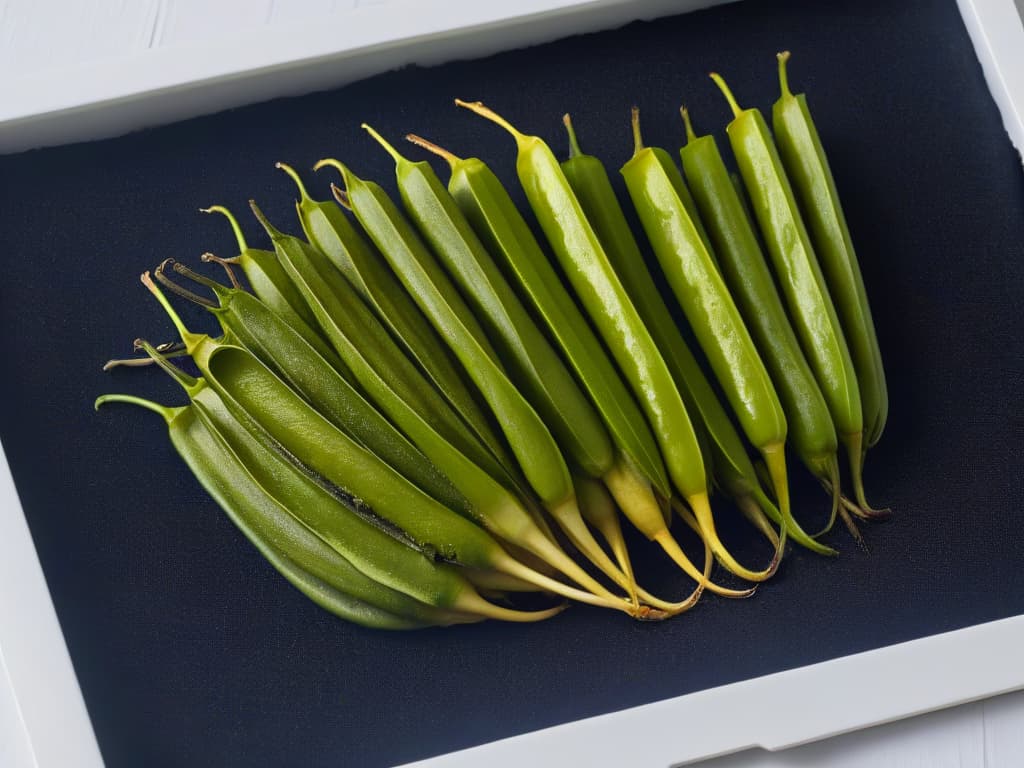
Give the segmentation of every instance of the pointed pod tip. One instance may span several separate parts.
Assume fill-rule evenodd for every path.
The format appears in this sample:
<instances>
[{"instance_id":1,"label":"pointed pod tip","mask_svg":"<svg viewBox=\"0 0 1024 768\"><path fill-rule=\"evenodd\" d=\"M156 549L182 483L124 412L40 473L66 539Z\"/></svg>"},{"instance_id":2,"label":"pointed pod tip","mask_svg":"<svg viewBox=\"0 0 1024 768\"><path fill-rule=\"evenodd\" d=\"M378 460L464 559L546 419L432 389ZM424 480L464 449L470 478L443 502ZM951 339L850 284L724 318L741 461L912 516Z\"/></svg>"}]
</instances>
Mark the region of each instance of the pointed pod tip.
<instances>
[{"instance_id":1,"label":"pointed pod tip","mask_svg":"<svg viewBox=\"0 0 1024 768\"><path fill-rule=\"evenodd\" d=\"M332 182L331 185L332 194L338 204L347 210L352 211L351 201L346 191Z\"/></svg>"},{"instance_id":2,"label":"pointed pod tip","mask_svg":"<svg viewBox=\"0 0 1024 768\"><path fill-rule=\"evenodd\" d=\"M453 170L458 162L460 162L460 158L447 150L432 142L416 134L410 133L405 136L406 141L422 148L440 157L446 161Z\"/></svg>"},{"instance_id":3,"label":"pointed pod tip","mask_svg":"<svg viewBox=\"0 0 1024 768\"><path fill-rule=\"evenodd\" d=\"M371 136L393 158L396 163L406 162L406 160L391 143L386 140L383 136L367 123L362 123L361 127L371 135Z\"/></svg>"},{"instance_id":4,"label":"pointed pod tip","mask_svg":"<svg viewBox=\"0 0 1024 768\"><path fill-rule=\"evenodd\" d=\"M307 191L301 178L293 167L286 163L279 161L275 163L275 168L284 172L291 178L298 188L302 202L309 199Z\"/></svg>"}]
</instances>

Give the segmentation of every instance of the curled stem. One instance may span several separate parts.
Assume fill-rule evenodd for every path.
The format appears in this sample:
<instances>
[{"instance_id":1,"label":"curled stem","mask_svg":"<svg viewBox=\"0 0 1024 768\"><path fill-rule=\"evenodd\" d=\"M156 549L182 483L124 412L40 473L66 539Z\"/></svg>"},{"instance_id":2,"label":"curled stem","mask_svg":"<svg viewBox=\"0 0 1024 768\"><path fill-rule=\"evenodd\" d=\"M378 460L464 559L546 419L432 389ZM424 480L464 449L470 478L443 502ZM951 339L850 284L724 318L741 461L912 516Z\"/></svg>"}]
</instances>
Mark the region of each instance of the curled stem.
<instances>
[{"instance_id":1,"label":"curled stem","mask_svg":"<svg viewBox=\"0 0 1024 768\"><path fill-rule=\"evenodd\" d=\"M780 86L783 98L792 98L792 94L789 87L787 69L787 63L791 55L789 51L785 51L777 53Z\"/></svg>"},{"instance_id":2,"label":"curled stem","mask_svg":"<svg viewBox=\"0 0 1024 768\"><path fill-rule=\"evenodd\" d=\"M242 288L239 282L232 266L238 263L238 258L225 259L208 252L201 255L201 260L205 263L216 263L223 267L233 287L237 289Z\"/></svg>"},{"instance_id":3,"label":"curled stem","mask_svg":"<svg viewBox=\"0 0 1024 768\"><path fill-rule=\"evenodd\" d=\"M200 342L203 336L189 331L178 314L160 289L153 281L148 271L141 276L140 280L154 296L165 310L179 334L187 349L191 350L194 346Z\"/></svg>"},{"instance_id":4,"label":"curled stem","mask_svg":"<svg viewBox=\"0 0 1024 768\"><path fill-rule=\"evenodd\" d=\"M199 208L200 212L207 213L219 213L225 216L228 220L235 234L240 253L245 253L248 249L247 243L239 223L235 216L226 208L220 205L217 205L206 208Z\"/></svg>"},{"instance_id":5,"label":"curled stem","mask_svg":"<svg viewBox=\"0 0 1024 768\"><path fill-rule=\"evenodd\" d=\"M169 279L165 274L165 270L167 266L177 267L177 263L172 259L167 259L154 270L153 275L163 286L177 295L189 301L208 308L217 307L216 302L201 296L178 285Z\"/></svg>"},{"instance_id":6,"label":"curled stem","mask_svg":"<svg viewBox=\"0 0 1024 768\"><path fill-rule=\"evenodd\" d=\"M120 367L146 367L154 364L154 360L147 355L146 357L118 359L113 359L104 364L103 370L108 371ZM183 343L179 342L173 342L157 345L156 350L167 359L188 356L188 352L185 348Z\"/></svg>"},{"instance_id":7,"label":"curled stem","mask_svg":"<svg viewBox=\"0 0 1024 768\"><path fill-rule=\"evenodd\" d=\"M136 339L134 343L135 348L144 350L151 359L186 391L190 394L199 386L200 380L193 377L171 363L165 356L161 354L147 341L143 339Z\"/></svg>"},{"instance_id":8,"label":"curled stem","mask_svg":"<svg viewBox=\"0 0 1024 768\"><path fill-rule=\"evenodd\" d=\"M274 167L283 171L293 180L297 187L302 201L310 199L301 177L297 173L294 168L287 164L282 162L277 162Z\"/></svg>"},{"instance_id":9,"label":"curled stem","mask_svg":"<svg viewBox=\"0 0 1024 768\"><path fill-rule=\"evenodd\" d=\"M410 133L405 136L406 140L413 144L422 148L444 159L452 169L463 160L451 152L415 134Z\"/></svg>"},{"instance_id":10,"label":"curled stem","mask_svg":"<svg viewBox=\"0 0 1024 768\"><path fill-rule=\"evenodd\" d=\"M518 623L542 621L559 613L565 609L566 603L561 603L551 608L535 611L523 611L502 607L488 601L474 590L467 590L458 597L453 606L456 610L474 614L488 618Z\"/></svg>"},{"instance_id":11,"label":"curled stem","mask_svg":"<svg viewBox=\"0 0 1024 768\"><path fill-rule=\"evenodd\" d=\"M874 509L867 503L863 481L863 462L864 458L863 441L863 432L842 436L849 458L849 463L854 491L854 497L857 503L856 511L850 510L862 520L875 520L887 518L891 515L891 510L887 508L881 509Z\"/></svg>"},{"instance_id":12,"label":"curled stem","mask_svg":"<svg viewBox=\"0 0 1024 768\"><path fill-rule=\"evenodd\" d=\"M102 406L108 403L124 403L139 406L158 414L163 417L165 421L169 423L173 420L174 416L183 409L171 407L161 405L153 401L127 394L107 394L97 398L93 406L97 411Z\"/></svg>"},{"instance_id":13,"label":"curled stem","mask_svg":"<svg viewBox=\"0 0 1024 768\"><path fill-rule=\"evenodd\" d=\"M346 190L342 189L332 182L331 185L332 194L338 204L347 210L352 211L352 206L351 201Z\"/></svg>"},{"instance_id":14,"label":"curled stem","mask_svg":"<svg viewBox=\"0 0 1024 768\"><path fill-rule=\"evenodd\" d=\"M813 534L813 538L817 538L828 533L834 525L840 504L841 493L839 467L835 458L831 457L828 462L827 469L824 474L818 474L819 481L823 487L831 496L832 503L829 518L826 525L819 531Z\"/></svg>"},{"instance_id":15,"label":"curled stem","mask_svg":"<svg viewBox=\"0 0 1024 768\"><path fill-rule=\"evenodd\" d=\"M786 529L783 525L779 543L768 566L764 570L754 571L739 564L721 541L716 531L708 497L705 492L688 497L687 501L701 529L703 535L711 547L712 551L722 564L732 573L749 581L759 582L764 581L771 577L777 569L782 557L782 550L786 537Z\"/></svg>"},{"instance_id":16,"label":"curled stem","mask_svg":"<svg viewBox=\"0 0 1024 768\"><path fill-rule=\"evenodd\" d=\"M733 112L734 117L738 117L743 111L738 104L731 90L723 79L719 74L713 72L708 75L719 88Z\"/></svg>"},{"instance_id":17,"label":"curled stem","mask_svg":"<svg viewBox=\"0 0 1024 768\"><path fill-rule=\"evenodd\" d=\"M491 121L504 128L516 139L517 143L527 138L524 134L511 125L508 121L486 106L481 102L467 102L460 99L455 99L455 104Z\"/></svg>"},{"instance_id":18,"label":"curled stem","mask_svg":"<svg viewBox=\"0 0 1024 768\"><path fill-rule=\"evenodd\" d=\"M362 123L361 128L368 132L392 157L396 163L406 161L406 158L399 153L396 148L379 134L376 130L366 123Z\"/></svg>"}]
</instances>

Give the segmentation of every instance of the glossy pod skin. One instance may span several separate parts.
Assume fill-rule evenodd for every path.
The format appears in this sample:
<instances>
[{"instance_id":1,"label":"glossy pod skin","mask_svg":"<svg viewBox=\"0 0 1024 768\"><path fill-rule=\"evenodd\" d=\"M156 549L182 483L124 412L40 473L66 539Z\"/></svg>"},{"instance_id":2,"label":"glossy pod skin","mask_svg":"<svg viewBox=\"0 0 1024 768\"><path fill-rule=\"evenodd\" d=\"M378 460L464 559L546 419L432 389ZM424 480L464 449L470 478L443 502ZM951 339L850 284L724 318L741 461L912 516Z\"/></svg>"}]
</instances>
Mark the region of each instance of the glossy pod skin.
<instances>
[{"instance_id":1,"label":"glossy pod skin","mask_svg":"<svg viewBox=\"0 0 1024 768\"><path fill-rule=\"evenodd\" d=\"M506 465L511 465L511 458L484 411L477 402L459 371L457 362L383 260L338 206L333 201L316 201L310 198L298 174L286 164L278 163L278 167L286 172L296 183L300 196L296 208L303 231L311 245L322 253L346 278L381 323L388 327L394 337L481 440Z\"/></svg>"},{"instance_id":2,"label":"glossy pod skin","mask_svg":"<svg viewBox=\"0 0 1024 768\"><path fill-rule=\"evenodd\" d=\"M459 416L402 350L344 277L317 252L303 241L279 232L254 206L254 211L273 241L279 261L315 315L319 326L369 398L383 410L383 405L376 399L375 388L380 381L447 441L494 477L507 477L505 467Z\"/></svg>"},{"instance_id":3,"label":"glossy pod skin","mask_svg":"<svg viewBox=\"0 0 1024 768\"><path fill-rule=\"evenodd\" d=\"M322 326L335 346L379 407L436 466L441 466L464 502L454 508L463 511L493 533L532 552L596 593L611 598L610 594L569 558L553 541L546 528L540 525L513 492L518 483L513 477L488 472L448 439L409 402L391 380L379 373L354 339L334 322L335 317L343 318L351 310L333 306L329 301L339 296L318 283L319 274L309 257L308 248L295 239L282 235L264 221L284 264L317 313ZM505 478L505 484L495 478Z\"/></svg>"},{"instance_id":4,"label":"glossy pod skin","mask_svg":"<svg viewBox=\"0 0 1024 768\"><path fill-rule=\"evenodd\" d=\"M653 427L672 480L685 497L706 492L706 479L697 439L678 392L659 352L615 274L596 235L586 219L554 155L541 138L523 134L482 105L456 102L506 128L514 137L518 147L517 172L528 200L552 249L575 292L633 390Z\"/></svg>"},{"instance_id":5,"label":"glossy pod skin","mask_svg":"<svg viewBox=\"0 0 1024 768\"><path fill-rule=\"evenodd\" d=\"M397 182L405 210L431 250L452 277L501 356L492 360L497 366L506 365L509 379L542 419L567 459L598 479L610 471L615 458L612 443L600 417L514 293L451 196L428 163L408 160L369 126L363 126L395 160ZM576 548L636 599L636 583L609 558L588 528L575 503L558 503L552 511L556 521ZM440 265L424 258L421 262L428 272L440 272Z\"/></svg>"},{"instance_id":6,"label":"glossy pod skin","mask_svg":"<svg viewBox=\"0 0 1024 768\"><path fill-rule=\"evenodd\" d=\"M344 176L347 195L357 218L385 256L400 279L456 355L494 412L523 472L532 488L547 506L556 506L573 499L574 493L566 464L557 445L540 417L514 386L499 363L494 349L479 343L483 334L470 311L402 212L378 185L359 178L346 168Z\"/></svg>"},{"instance_id":7,"label":"glossy pod skin","mask_svg":"<svg viewBox=\"0 0 1024 768\"><path fill-rule=\"evenodd\" d=\"M634 107L633 116L635 151L633 157L622 167L621 172L643 228L666 277L747 438L761 453L769 467L784 519L790 515L784 449L787 427L784 414L771 380L715 264L663 168L651 152L643 146L639 128L639 113ZM713 536L713 521L702 521L698 513L697 518L709 536ZM720 541L717 550L714 537L712 547L720 558ZM775 562L767 571L774 572Z\"/></svg>"},{"instance_id":8,"label":"glossy pod skin","mask_svg":"<svg viewBox=\"0 0 1024 768\"><path fill-rule=\"evenodd\" d=\"M708 495L707 480L699 442L669 370L612 268L603 249L550 148L539 137L525 135L480 103L466 103L457 99L456 103L504 127L514 138L518 148L517 173L531 207L576 294L641 403L657 439L671 479L693 509L704 533L712 537L712 550L732 572L759 580L762 576L740 566L716 539ZM693 564L685 563L660 514L630 519L645 535L658 541L687 573Z\"/></svg>"},{"instance_id":9,"label":"glossy pod skin","mask_svg":"<svg viewBox=\"0 0 1024 768\"><path fill-rule=\"evenodd\" d=\"M587 321L565 288L504 187L491 170L478 158L458 158L446 152L452 170L449 191L489 253L501 259L505 272L514 278L553 338L601 415L622 458L644 477L664 497L672 494L657 444L641 411Z\"/></svg>"},{"instance_id":10,"label":"glossy pod skin","mask_svg":"<svg viewBox=\"0 0 1024 768\"><path fill-rule=\"evenodd\" d=\"M386 629L411 629L454 621L454 615L431 607L368 578L284 508L262 488L217 431L191 406L168 408L132 396L108 395L97 399L97 408L108 402L123 402L142 406L159 414L166 420L172 444L198 480L235 524L276 570L311 600L337 616L368 627Z\"/></svg>"},{"instance_id":11,"label":"glossy pod skin","mask_svg":"<svg viewBox=\"0 0 1024 768\"><path fill-rule=\"evenodd\" d=\"M207 287L214 293L217 303L212 304L170 282L163 273L169 262L165 261L153 274L166 287L206 307L218 320L230 343L237 343L249 350L334 425L376 455L434 498L450 508L470 513L469 503L455 488L447 476L417 448L350 383L351 373L345 378L299 335L287 322L271 311L256 297L240 289L230 288L197 274L180 264L173 264L174 271Z\"/></svg>"},{"instance_id":12,"label":"glossy pod skin","mask_svg":"<svg viewBox=\"0 0 1024 768\"><path fill-rule=\"evenodd\" d=\"M830 485L833 491L833 518L838 501L839 487L837 453L838 441L829 410L793 330L751 223L712 136L695 136L687 111L682 109L687 133L687 143L680 151L683 169L717 252L719 267L767 367L786 415L789 443L815 476Z\"/></svg>"},{"instance_id":13,"label":"glossy pod skin","mask_svg":"<svg viewBox=\"0 0 1024 768\"><path fill-rule=\"evenodd\" d=\"M734 118L726 128L736 161L781 288L792 324L827 404L839 439L847 448L852 469L860 470L863 423L859 386L847 344L788 178L767 125L758 109L741 109L720 75L711 74L733 109Z\"/></svg>"},{"instance_id":14,"label":"glossy pod skin","mask_svg":"<svg viewBox=\"0 0 1024 768\"><path fill-rule=\"evenodd\" d=\"M582 153L568 115L564 118L570 137L570 157L561 165L588 219L594 227L617 274L659 349L678 386L688 412L703 430L710 454L714 482L736 501L765 508L769 515L779 515L773 505L768 504L744 444L682 335L653 279L616 195L605 167L599 158ZM814 541L791 519L786 524L791 536L801 544L819 552L833 551ZM681 177L675 184L684 186Z\"/></svg>"},{"instance_id":15,"label":"glossy pod skin","mask_svg":"<svg viewBox=\"0 0 1024 768\"><path fill-rule=\"evenodd\" d=\"M315 318L278 262L272 252L249 247L238 221L228 209L221 205L200 210L205 213L220 213L228 220L235 235L239 249L239 254L229 259L222 259L210 254L204 255L205 259L227 264L237 264L245 274L253 293L273 311L283 318L312 346L323 355L330 357L330 348L316 330L317 326Z\"/></svg>"},{"instance_id":16,"label":"glossy pod skin","mask_svg":"<svg viewBox=\"0 0 1024 768\"><path fill-rule=\"evenodd\" d=\"M429 164L407 161L391 148L397 163L398 184L407 210L427 240L454 277L495 342L513 378L548 425L570 463L579 469L573 482L577 494L582 483L600 481L619 493L618 499L624 508L658 504L646 483L624 480L632 470L619 459L602 419L520 301L449 192L444 187ZM598 518L599 529L615 555L618 567L605 553L587 527L577 504L554 511L556 520L577 549L635 598L639 595L652 606L675 613L691 608L700 594L679 603L665 603L636 586L617 516ZM460 163L459 159L419 137L409 136L409 140L447 158L454 174Z\"/></svg>"},{"instance_id":17,"label":"glossy pod skin","mask_svg":"<svg viewBox=\"0 0 1024 768\"><path fill-rule=\"evenodd\" d=\"M522 304L448 191L427 162L412 162L386 145L396 159L396 176L404 207L431 249L454 279L473 312L481 321L513 380L544 420L568 458L593 477L601 477L615 460L611 440L598 414Z\"/></svg>"},{"instance_id":18,"label":"glossy pod skin","mask_svg":"<svg viewBox=\"0 0 1024 768\"><path fill-rule=\"evenodd\" d=\"M335 427L245 349L218 343L210 337L189 332L147 273L142 279L173 321L198 368L238 421L252 420L314 480L326 483L361 501L384 528L417 549L447 561L478 568L499 570L577 600L627 611L628 605L613 598L559 550L547 547L556 567L563 561L573 566L561 569L581 574L581 581L597 591L593 594L578 591L532 570L510 557L484 529L433 499ZM518 518L524 527L531 522L523 512Z\"/></svg>"},{"instance_id":19,"label":"glossy pod skin","mask_svg":"<svg viewBox=\"0 0 1024 768\"><path fill-rule=\"evenodd\" d=\"M653 529L645 520L657 518L664 543L678 563L701 587L731 597L746 596L749 591L725 589L709 581L707 567L702 574L668 540L658 503L644 470L666 487L665 496L670 493L657 446L644 418L592 330L561 283L504 187L489 168L477 158L463 159L415 136L408 139L443 157L451 167L449 192L487 250L500 256L510 280L516 280L561 349L607 425L616 449L614 464L600 477L630 520L645 532ZM582 515L607 538L623 574L631 581L629 564L618 522L592 518L580 500ZM689 609L700 596L699 590L683 601L667 603L638 588L636 593L648 604L673 614ZM574 485L579 495L581 487L593 492L594 480L583 472L574 472Z\"/></svg>"},{"instance_id":20,"label":"glossy pod skin","mask_svg":"<svg viewBox=\"0 0 1024 768\"><path fill-rule=\"evenodd\" d=\"M875 328L863 280L832 173L804 94L793 95L789 88L786 70L789 52L778 53L781 96L772 107L772 123L779 154L800 204L850 351L857 377L863 414L864 449L875 445L883 433L888 411L888 392ZM858 472L855 477L857 499L861 506L868 508Z\"/></svg>"}]
</instances>

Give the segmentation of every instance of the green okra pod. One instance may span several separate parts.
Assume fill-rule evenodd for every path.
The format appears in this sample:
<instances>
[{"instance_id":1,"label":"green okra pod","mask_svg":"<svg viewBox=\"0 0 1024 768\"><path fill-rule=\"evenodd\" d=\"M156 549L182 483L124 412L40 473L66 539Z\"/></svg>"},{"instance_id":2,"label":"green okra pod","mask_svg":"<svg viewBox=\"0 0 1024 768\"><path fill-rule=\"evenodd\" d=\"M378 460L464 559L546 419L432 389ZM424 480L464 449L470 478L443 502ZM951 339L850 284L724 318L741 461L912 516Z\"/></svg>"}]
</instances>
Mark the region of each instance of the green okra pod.
<instances>
[{"instance_id":1,"label":"green okra pod","mask_svg":"<svg viewBox=\"0 0 1024 768\"><path fill-rule=\"evenodd\" d=\"M593 332L545 258L532 234L502 185L486 165L477 158L463 159L418 137L409 136L410 140L442 157L448 162L452 172L448 189L459 208L490 253L500 254L509 273L524 289L538 315L543 319L599 411L615 443L614 462L598 469L597 477L608 487L631 519L650 510L658 515L658 503L642 468L653 467L651 475L664 478L664 469L653 438L643 416ZM638 594L648 604L671 613L681 612L695 604L699 591L682 601L668 604L639 588ZM617 526L603 524L598 529L606 537L618 537L608 542L622 569L625 543ZM725 589L708 581L705 574L702 579L710 590L731 596L748 593ZM585 475L576 472L574 483L578 493ZM694 565L687 573L700 582L701 573ZM554 362L536 366L545 372ZM650 461L634 461L633 456L654 459Z\"/></svg>"},{"instance_id":2,"label":"green okra pod","mask_svg":"<svg viewBox=\"0 0 1024 768\"><path fill-rule=\"evenodd\" d=\"M296 183L300 196L296 208L304 233L311 244L326 256L349 281L380 321L388 327L393 335L475 433L504 464L511 465L511 460L492 423L474 397L459 371L457 362L380 256L333 201L313 201L296 172L287 164L277 163L278 167L286 172Z\"/></svg>"},{"instance_id":3,"label":"green okra pod","mask_svg":"<svg viewBox=\"0 0 1024 768\"><path fill-rule=\"evenodd\" d=\"M863 451L877 443L885 426L888 410L888 392L875 328L861 272L831 169L804 94L793 95L789 88L786 70L789 52L778 53L781 96L772 107L772 123L779 153L801 208L848 346L856 372L862 407L864 432ZM871 509L866 501L859 469L854 467L853 476L857 501L863 509Z\"/></svg>"},{"instance_id":4,"label":"green okra pod","mask_svg":"<svg viewBox=\"0 0 1024 768\"><path fill-rule=\"evenodd\" d=\"M141 406L160 414L167 424L172 444L198 480L246 537L278 572L310 599L335 615L368 627L390 629L410 629L438 624L448 624L467 620L455 613L430 606L372 580L296 518L262 488L224 439L194 405L170 408L128 395L105 395L97 400L96 407L112 402L122 402Z\"/></svg>"},{"instance_id":5,"label":"green okra pod","mask_svg":"<svg viewBox=\"0 0 1024 768\"><path fill-rule=\"evenodd\" d=\"M395 158L397 183L406 210L429 246L453 278L502 358L492 361L507 366L509 379L520 388L524 397L544 421L567 458L593 477L604 477L615 461L613 445L600 417L506 281L455 202L427 162L410 162L368 126L367 130ZM636 583L615 565L592 536L575 504L559 504L553 511L556 521L578 550L625 589L636 599ZM440 267L423 256L423 263L429 272L440 271ZM432 145L417 137L420 145Z\"/></svg>"},{"instance_id":6,"label":"green okra pod","mask_svg":"<svg viewBox=\"0 0 1024 768\"><path fill-rule=\"evenodd\" d=\"M411 161L400 155L390 144L383 143L396 159L396 176L404 207L431 249L455 281L476 317L480 319L513 380L544 419L568 457L593 477L600 477L611 465L614 459L611 440L599 416L504 277L452 197L428 163ZM421 146L437 148L418 137L411 137Z\"/></svg>"},{"instance_id":7,"label":"green okra pod","mask_svg":"<svg viewBox=\"0 0 1024 768\"><path fill-rule=\"evenodd\" d=\"M647 330L625 292L551 150L539 137L525 135L484 105L456 100L457 104L505 128L514 138L518 147L517 172L529 203L566 275L641 404L651 424L673 483L688 501L706 533L714 530L700 445L672 377ZM646 536L659 542L688 574L693 567L672 538L659 509L629 518ZM716 554L725 559L730 557L722 546L714 547ZM742 572L742 567L732 561L729 567Z\"/></svg>"},{"instance_id":8,"label":"green okra pod","mask_svg":"<svg viewBox=\"0 0 1024 768\"><path fill-rule=\"evenodd\" d=\"M774 384L785 413L788 426L788 440L804 463L819 480L831 487L833 502L831 520L835 517L839 501L838 440L827 405L791 325L742 200L734 186L712 135L696 136L684 107L682 112L688 141L680 151L683 168L718 255L719 268L755 341Z\"/></svg>"},{"instance_id":9,"label":"green okra pod","mask_svg":"<svg viewBox=\"0 0 1024 768\"><path fill-rule=\"evenodd\" d=\"M330 340L375 402L427 457L443 470L461 495L469 504L469 513L491 531L509 541L515 542L552 564L596 593L611 595L558 548L547 530L520 502L511 490L519 486L514 477L504 475L500 466L494 465L490 472L462 447L441 431L415 403L408 400L398 382L383 375L373 363L371 350L356 341L362 334L353 330L352 320L359 320L361 303L351 287L344 283L332 289L325 285L309 247L297 239L286 236L274 229L254 206L256 213L272 238L282 263L317 314L321 327L327 331ZM364 318L365 326L373 326L372 318ZM505 486L495 478L506 479Z\"/></svg>"},{"instance_id":10,"label":"green okra pod","mask_svg":"<svg viewBox=\"0 0 1024 768\"><path fill-rule=\"evenodd\" d=\"M377 184L357 177L347 167L344 172L346 194L358 219L438 331L447 342L494 412L524 474L537 495L549 506L556 506L571 499L573 495L571 480L564 460L550 433L534 409L522 396L507 377L493 349L479 342L484 334L467 306L408 221L395 204Z\"/></svg>"},{"instance_id":11,"label":"green okra pod","mask_svg":"<svg viewBox=\"0 0 1024 768\"><path fill-rule=\"evenodd\" d=\"M846 446L852 471L860 472L863 438L863 419L859 387L849 350L791 186L765 120L758 109L741 109L725 82L718 74L712 73L712 77L730 104L735 118L727 125L727 134L777 277L795 331L827 404L839 439Z\"/></svg>"},{"instance_id":12,"label":"green okra pod","mask_svg":"<svg viewBox=\"0 0 1024 768\"><path fill-rule=\"evenodd\" d=\"M785 455L786 419L770 378L715 264L667 175L652 153L643 146L639 123L639 111L634 107L632 120L635 143L634 155L620 170L647 237L667 279L746 436L768 463L784 520L790 515ZM730 570L745 577L762 579L774 572L779 556L763 572L752 572L736 563L718 538L710 514L705 519L695 510L713 550Z\"/></svg>"},{"instance_id":13,"label":"green okra pod","mask_svg":"<svg viewBox=\"0 0 1024 768\"><path fill-rule=\"evenodd\" d=\"M452 173L448 188L457 204L490 254L500 257L506 272L518 283L600 413L618 450L629 463L664 496L670 495L671 490L657 445L641 411L587 321L565 288L502 184L488 167L478 158L464 159L435 147L449 163Z\"/></svg>"},{"instance_id":14,"label":"green okra pod","mask_svg":"<svg viewBox=\"0 0 1024 768\"><path fill-rule=\"evenodd\" d=\"M760 505L765 497L743 442L685 340L660 293L629 226L603 163L596 157L582 153L570 119L567 114L564 119L570 138L570 158L561 164L567 178L603 245L612 265L660 351L678 386L688 411L705 433L711 457L710 466L715 483L742 506ZM817 551L832 552L812 539L791 519L787 524L790 535L801 544ZM766 509L770 515L777 510L769 504ZM681 180L672 184L677 190Z\"/></svg>"},{"instance_id":15,"label":"green okra pod","mask_svg":"<svg viewBox=\"0 0 1024 768\"><path fill-rule=\"evenodd\" d=\"M531 569L509 556L485 530L436 501L331 424L244 348L220 344L206 335L189 332L147 272L142 281L164 307L204 377L239 421L254 423L311 478L340 490L365 504L366 515L400 539L443 560L479 568L489 568L522 578L548 590L592 604L626 610L631 606L616 599L589 579L604 595L578 591ZM571 565L573 561L561 555Z\"/></svg>"},{"instance_id":16,"label":"green okra pod","mask_svg":"<svg viewBox=\"0 0 1024 768\"><path fill-rule=\"evenodd\" d=\"M332 365L307 343L287 322L271 311L256 297L240 289L229 288L195 273L180 263L172 263L175 272L210 289L216 298L216 303L183 289L165 276L165 269L171 262L167 259L154 273L154 277L175 293L203 306L217 318L229 343L237 343L250 351L338 428L372 452L434 498L450 508L470 513L471 505L455 488L449 478L417 448L354 387L348 378L338 374L338 364Z\"/></svg>"},{"instance_id":17,"label":"green okra pod","mask_svg":"<svg viewBox=\"0 0 1024 768\"><path fill-rule=\"evenodd\" d=\"M220 258L208 253L204 255L204 260L216 261L225 265L236 264L242 269L254 294L272 310L290 323L301 336L320 353L329 357L331 353L329 346L318 332L315 318L299 293L277 261L273 253L268 251L249 247L239 222L228 208L219 205L199 210L205 213L220 213L227 219L237 240L239 254L229 259Z\"/></svg>"},{"instance_id":18,"label":"green okra pod","mask_svg":"<svg viewBox=\"0 0 1024 768\"><path fill-rule=\"evenodd\" d=\"M254 211L272 238L279 261L314 313L319 326L369 398L382 408L375 391L379 381L386 381L388 388L459 451L494 477L507 478L504 466L465 423L402 350L349 283L309 245L298 239L281 233L254 206Z\"/></svg>"}]
</instances>

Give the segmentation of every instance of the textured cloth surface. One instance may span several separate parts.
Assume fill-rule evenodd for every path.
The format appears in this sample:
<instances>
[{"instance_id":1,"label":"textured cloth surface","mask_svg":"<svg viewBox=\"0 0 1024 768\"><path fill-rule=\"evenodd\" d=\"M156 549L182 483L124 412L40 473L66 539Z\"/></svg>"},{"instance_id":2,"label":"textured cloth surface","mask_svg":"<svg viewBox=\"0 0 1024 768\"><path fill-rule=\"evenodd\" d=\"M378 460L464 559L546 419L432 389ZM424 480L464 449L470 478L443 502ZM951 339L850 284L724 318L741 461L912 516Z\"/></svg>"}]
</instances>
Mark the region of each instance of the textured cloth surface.
<instances>
[{"instance_id":1,"label":"textured cloth surface","mask_svg":"<svg viewBox=\"0 0 1024 768\"><path fill-rule=\"evenodd\" d=\"M575 719L1024 612L1020 533L1024 295L1024 174L1004 132L954 2L858 2L834 3L747 2L473 61L388 74L332 92L269 103L106 141L0 158L0 211L5 251L0 297L6 375L0 380L0 433L108 766L379 766L419 758ZM646 141L675 150L684 135L676 110L685 99L699 131L715 128L721 145L729 111L705 73L712 68L725 75L742 104L768 109L778 94L774 53L792 48L791 82L808 96L837 179L874 307L891 389L891 423L866 468L871 497L896 511L890 522L865 528L871 555L860 552L838 528L830 539L844 550L836 561L793 550L777 577L746 602L707 598L688 616L653 626L581 606L539 626L488 625L400 634L369 631L336 620L306 600L271 570L203 493L171 450L159 419L138 409L91 410L95 395L123 390L179 404L183 395L159 371L100 372L105 358L128 354L134 337L168 340L174 331L136 278L168 255L193 264L204 249L231 256L235 246L223 219L194 211L219 202L237 210L254 244L266 244L244 206L254 196L274 222L295 232L293 187L272 165L280 159L306 170L321 156L335 155L394 190L392 163L358 127L365 120L396 141L410 131L489 162L516 192L513 143L502 130L452 106L452 97L484 100L526 131L541 134L564 156L561 114L571 111L583 145L615 169L630 156L629 106L641 106ZM681 595L690 587L656 552L637 541L638 569L662 594ZM811 519L825 506L793 462L800 508ZM313 192L323 198L334 172L304 172ZM746 536L724 502L718 502L728 536ZM212 329L210 317L186 311L190 325Z\"/></svg>"}]
</instances>

